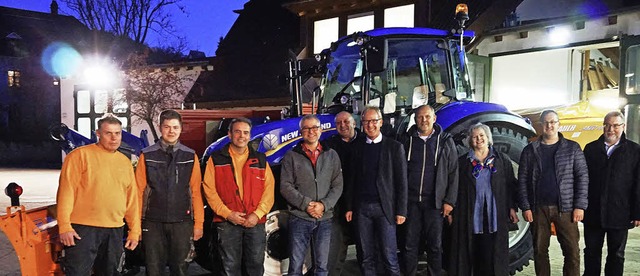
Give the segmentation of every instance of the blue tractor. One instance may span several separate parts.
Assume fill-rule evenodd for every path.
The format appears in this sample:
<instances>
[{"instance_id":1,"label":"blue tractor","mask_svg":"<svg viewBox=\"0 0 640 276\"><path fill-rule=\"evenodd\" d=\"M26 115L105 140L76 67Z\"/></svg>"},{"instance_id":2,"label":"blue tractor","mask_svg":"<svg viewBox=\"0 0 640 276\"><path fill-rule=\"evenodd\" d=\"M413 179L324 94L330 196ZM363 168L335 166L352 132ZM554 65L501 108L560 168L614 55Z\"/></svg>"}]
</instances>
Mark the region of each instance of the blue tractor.
<instances>
[{"instance_id":1,"label":"blue tractor","mask_svg":"<svg viewBox=\"0 0 640 276\"><path fill-rule=\"evenodd\" d=\"M436 110L437 120L444 130L452 134L461 154L467 152L466 131L470 125L481 122L491 127L495 148L507 153L516 163L529 138L535 136L535 131L526 120L499 104L475 101L463 46L474 38L473 32L465 32L462 27L466 15L464 11L457 14L461 28L452 32L425 28L385 28L356 33L339 39L317 57L313 66L305 67L301 61L290 61L290 85L292 92L291 118L257 125L252 129L250 146L265 154L278 180L279 164L284 154L302 139L299 132L299 117L302 113L300 89L303 77L315 72L322 75L318 93L313 94L314 110L320 119L323 132L321 139L325 139L336 133L334 118L337 113L344 110L352 112L358 120L358 115L365 105L377 105L383 110L384 118L383 134L393 137L403 135L413 123L413 110L420 105L429 104ZM267 220L267 257L265 261L265 275L279 275L286 270L286 207L276 188L276 203ZM531 235L527 224L522 218L518 228L510 233L510 269L513 274L527 264L532 256ZM210 268L216 266L214 245L204 239L197 247L201 257L195 260L203 267ZM207 148L203 158L203 165L212 152L229 143L228 137L222 137Z\"/></svg>"}]
</instances>

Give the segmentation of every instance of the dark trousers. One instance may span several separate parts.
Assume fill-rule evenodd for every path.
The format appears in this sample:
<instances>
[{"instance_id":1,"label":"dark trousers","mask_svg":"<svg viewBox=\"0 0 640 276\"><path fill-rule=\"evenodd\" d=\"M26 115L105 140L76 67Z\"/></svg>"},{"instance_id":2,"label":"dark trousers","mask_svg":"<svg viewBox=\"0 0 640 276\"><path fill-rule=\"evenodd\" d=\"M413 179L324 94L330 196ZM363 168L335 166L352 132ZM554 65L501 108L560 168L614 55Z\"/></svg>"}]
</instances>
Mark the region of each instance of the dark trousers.
<instances>
[{"instance_id":1,"label":"dark trousers","mask_svg":"<svg viewBox=\"0 0 640 276\"><path fill-rule=\"evenodd\" d=\"M95 275L103 275L107 276L120 275L118 271L119 264L123 257L123 227L113 228L106 228L96 227L74 224L71 225L81 239L75 239L75 246L65 247L64 252L63 268L66 276L82 276L91 275L92 267Z\"/></svg>"},{"instance_id":2,"label":"dark trousers","mask_svg":"<svg viewBox=\"0 0 640 276\"><path fill-rule=\"evenodd\" d=\"M495 275L494 262L495 264L494 251L496 237L496 233L485 233L481 234L473 234L473 267L474 275L478 275L487 276ZM505 260L496 260L499 261L507 261Z\"/></svg>"},{"instance_id":3,"label":"dark trousers","mask_svg":"<svg viewBox=\"0 0 640 276\"><path fill-rule=\"evenodd\" d=\"M179 276L188 275L188 263L186 260L190 252L193 232L193 222L189 221L185 222L169 223L157 222L142 220L142 241L145 254L146 272L147 275L164 275L165 267L169 264L170 275L175 276Z\"/></svg>"},{"instance_id":4,"label":"dark trousers","mask_svg":"<svg viewBox=\"0 0 640 276\"><path fill-rule=\"evenodd\" d=\"M350 228L343 215L342 217L334 214L330 245L328 266L329 276L340 276L346 259L347 251L350 239Z\"/></svg>"},{"instance_id":5,"label":"dark trousers","mask_svg":"<svg viewBox=\"0 0 640 276\"><path fill-rule=\"evenodd\" d=\"M330 241L331 239L332 219L328 219L323 221L311 220L307 220L291 215L289 219L289 242L290 258L288 275L293 276L302 276L302 270L307 250L311 244L313 260L314 275L324 276L328 275L327 267Z\"/></svg>"},{"instance_id":6,"label":"dark trousers","mask_svg":"<svg viewBox=\"0 0 640 276\"><path fill-rule=\"evenodd\" d=\"M442 240L443 218L441 210L430 207L423 203L417 202L409 202L408 207L408 214L406 222L406 231L404 251L404 274L410 276L417 274L418 257L423 234L423 232L426 244L428 268L429 274L433 276L441 275L442 267Z\"/></svg>"},{"instance_id":7,"label":"dark trousers","mask_svg":"<svg viewBox=\"0 0 640 276\"><path fill-rule=\"evenodd\" d=\"M359 260L361 271L363 275L376 275L376 249L380 251L380 256L386 271L383 275L400 275L397 252L396 229L396 225L395 221L391 222L385 216L380 203L360 203L354 215L355 222L357 226L358 233L356 241L357 253ZM379 246L374 246L377 242Z\"/></svg>"},{"instance_id":8,"label":"dark trousers","mask_svg":"<svg viewBox=\"0 0 640 276\"><path fill-rule=\"evenodd\" d=\"M625 256L625 250L628 234L628 229L604 229L598 226L584 224L584 230L585 248L584 252L585 262L584 276L601 275L601 257L605 234L607 238L607 246L608 250L606 259L605 270L605 275L610 276L623 276Z\"/></svg>"},{"instance_id":9,"label":"dark trousers","mask_svg":"<svg viewBox=\"0 0 640 276\"><path fill-rule=\"evenodd\" d=\"M550 231L552 221L555 226L557 238L561 248L564 258L563 275L568 276L578 276L580 271L579 234L577 223L572 222L572 212L559 212L558 206L539 206L535 211L533 215L532 229L534 249L534 259L536 275L541 276L546 276L550 275L549 248L551 232Z\"/></svg>"},{"instance_id":10,"label":"dark trousers","mask_svg":"<svg viewBox=\"0 0 640 276\"><path fill-rule=\"evenodd\" d=\"M265 228L265 223L259 224L252 228L247 228L227 222L214 223L217 231L218 250L222 259L223 266L222 275L234 276L238 275L259 276L264 274L264 263L266 239ZM246 273L241 273L243 265Z\"/></svg>"}]
</instances>

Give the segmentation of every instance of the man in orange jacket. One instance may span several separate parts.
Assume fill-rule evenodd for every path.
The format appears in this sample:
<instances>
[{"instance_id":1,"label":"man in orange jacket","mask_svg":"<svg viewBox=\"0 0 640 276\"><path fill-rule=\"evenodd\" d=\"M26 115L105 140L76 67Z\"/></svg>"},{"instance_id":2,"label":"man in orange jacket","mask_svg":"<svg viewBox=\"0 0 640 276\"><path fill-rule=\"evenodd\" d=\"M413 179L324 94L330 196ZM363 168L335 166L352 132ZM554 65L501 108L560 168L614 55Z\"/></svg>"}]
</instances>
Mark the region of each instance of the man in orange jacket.
<instances>
[{"instance_id":1,"label":"man in orange jacket","mask_svg":"<svg viewBox=\"0 0 640 276\"><path fill-rule=\"evenodd\" d=\"M251 138L251 123L247 118L235 118L230 124L228 135L231 143L212 154L206 165L203 187L206 198L214 213L214 221L218 236L218 249L222 259L223 267L222 274L228 276L243 275L241 269L244 264L248 276L260 276L264 274L264 254L266 243L265 227L266 217L274 203L274 179L265 155L247 146Z\"/></svg>"}]
</instances>

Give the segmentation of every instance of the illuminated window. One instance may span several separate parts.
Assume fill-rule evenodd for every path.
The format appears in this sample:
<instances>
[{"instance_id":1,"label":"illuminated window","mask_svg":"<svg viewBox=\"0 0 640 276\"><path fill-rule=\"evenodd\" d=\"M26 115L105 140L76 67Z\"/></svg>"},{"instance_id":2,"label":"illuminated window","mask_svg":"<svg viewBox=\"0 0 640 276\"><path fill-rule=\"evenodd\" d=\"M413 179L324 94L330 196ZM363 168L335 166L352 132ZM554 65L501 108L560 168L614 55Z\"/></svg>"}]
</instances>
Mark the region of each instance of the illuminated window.
<instances>
[{"instance_id":1,"label":"illuminated window","mask_svg":"<svg viewBox=\"0 0 640 276\"><path fill-rule=\"evenodd\" d=\"M348 17L347 24L347 34L352 34L356 32L366 31L370 30L374 28L374 17L373 13L366 13L362 14L354 15Z\"/></svg>"},{"instance_id":2,"label":"illuminated window","mask_svg":"<svg viewBox=\"0 0 640 276\"><path fill-rule=\"evenodd\" d=\"M315 21L314 24L314 36L313 49L314 53L320 53L322 50L330 47L331 42L336 41L339 37L339 19L336 17L327 19Z\"/></svg>"},{"instance_id":3,"label":"illuminated window","mask_svg":"<svg viewBox=\"0 0 640 276\"><path fill-rule=\"evenodd\" d=\"M8 86L11 87L20 87L20 71L14 70L9 70L8 73Z\"/></svg>"},{"instance_id":4,"label":"illuminated window","mask_svg":"<svg viewBox=\"0 0 640 276\"><path fill-rule=\"evenodd\" d=\"M384 27L414 27L414 4L407 5L401 6L385 9L384 14Z\"/></svg>"}]
</instances>

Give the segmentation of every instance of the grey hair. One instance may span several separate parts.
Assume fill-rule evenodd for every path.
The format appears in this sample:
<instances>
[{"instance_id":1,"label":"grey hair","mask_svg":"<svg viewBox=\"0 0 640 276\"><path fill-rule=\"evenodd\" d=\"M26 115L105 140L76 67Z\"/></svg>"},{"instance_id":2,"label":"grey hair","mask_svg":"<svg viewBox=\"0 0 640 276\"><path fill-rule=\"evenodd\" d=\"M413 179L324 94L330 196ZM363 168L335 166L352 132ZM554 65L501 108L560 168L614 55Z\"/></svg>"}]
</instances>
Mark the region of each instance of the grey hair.
<instances>
[{"instance_id":1,"label":"grey hair","mask_svg":"<svg viewBox=\"0 0 640 276\"><path fill-rule=\"evenodd\" d=\"M607 119L611 117L620 117L624 124L625 120L625 117L623 113L619 111L615 110L617 111L612 111L606 114L606 116L604 118L605 123Z\"/></svg>"},{"instance_id":2,"label":"grey hair","mask_svg":"<svg viewBox=\"0 0 640 276\"><path fill-rule=\"evenodd\" d=\"M319 125L320 123L320 121L316 115L312 114L308 114L304 116L303 116L301 120L299 122L299 128L302 129L303 122L307 121L308 120L314 120L318 122Z\"/></svg>"},{"instance_id":3,"label":"grey hair","mask_svg":"<svg viewBox=\"0 0 640 276\"><path fill-rule=\"evenodd\" d=\"M491 146L493 145L493 141L492 134L490 127L482 123L477 123L471 126L470 125L467 135L467 141L470 146L472 143L472 134L474 130L478 129L482 129L484 131L486 138L487 136L488 145Z\"/></svg>"},{"instance_id":4,"label":"grey hair","mask_svg":"<svg viewBox=\"0 0 640 276\"><path fill-rule=\"evenodd\" d=\"M362 112L361 115L364 116L369 110L373 110L374 111L378 114L380 120L381 119L383 118L382 113L379 107L373 106L366 106Z\"/></svg>"}]
</instances>

